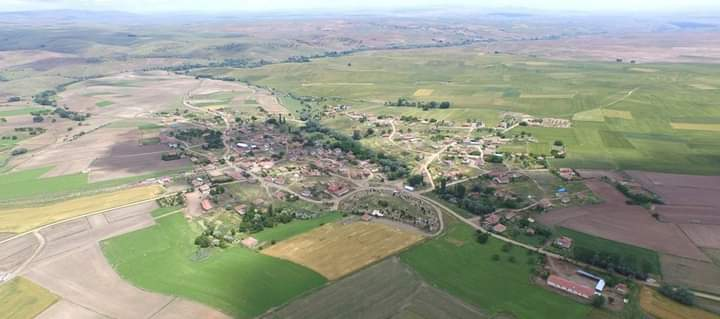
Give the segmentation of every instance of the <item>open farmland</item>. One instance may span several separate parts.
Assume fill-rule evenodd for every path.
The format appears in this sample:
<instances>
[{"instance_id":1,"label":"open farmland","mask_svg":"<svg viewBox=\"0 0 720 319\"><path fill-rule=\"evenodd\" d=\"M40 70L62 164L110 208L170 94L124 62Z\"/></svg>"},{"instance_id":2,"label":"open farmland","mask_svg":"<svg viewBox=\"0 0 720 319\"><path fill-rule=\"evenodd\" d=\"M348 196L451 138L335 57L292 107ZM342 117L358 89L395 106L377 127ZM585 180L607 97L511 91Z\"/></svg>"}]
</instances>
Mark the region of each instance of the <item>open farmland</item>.
<instances>
[{"instance_id":1,"label":"open farmland","mask_svg":"<svg viewBox=\"0 0 720 319\"><path fill-rule=\"evenodd\" d=\"M551 143L555 137L564 140L568 150L567 158L553 161L553 166L560 167L639 169L699 174L706 173L720 173L720 169L714 164L720 156L717 132L710 130L687 130L673 128L672 123L696 123L706 125L720 122L720 116L714 102L719 97L720 91L706 90L703 94L687 91L685 83L693 79L702 80L717 71L718 66L672 65L647 65L647 69L657 70L654 74L678 76L653 76L632 70L626 65L615 63L553 61L549 63L519 63L518 58L507 55L481 55L486 49L478 47L414 50L390 52L365 52L333 59L320 59L302 64L278 64L255 69L210 69L206 71L217 76L230 77L302 96L330 97L337 103L351 104L354 110L379 115L409 115L463 122L467 119L480 119L487 123L494 123L503 111L521 112L540 117L555 117L571 119L577 114L584 114L568 129L532 128L532 133L542 142ZM452 101L451 109L422 111L411 107L389 107L382 104L386 101L395 101L400 97L421 100ZM609 132L623 143L615 143L601 137L604 132ZM374 83L374 85L331 85L327 83ZM573 77L558 77L554 74L578 74ZM432 96L422 96L426 90L432 90Z\"/></svg>"},{"instance_id":2,"label":"open farmland","mask_svg":"<svg viewBox=\"0 0 720 319\"><path fill-rule=\"evenodd\" d=\"M701 261L669 255L662 255L660 259L663 271L663 278L666 282L687 287L714 294L720 294L720 266L710 262Z\"/></svg>"},{"instance_id":3,"label":"open farmland","mask_svg":"<svg viewBox=\"0 0 720 319\"><path fill-rule=\"evenodd\" d=\"M42 177L48 172L52 170L52 166L43 168L31 169L15 172L0 175L0 201L8 203L24 202L28 201L39 202L62 199L63 197L97 193L97 192L138 182L144 179L158 176L165 172L158 172L149 174L97 182L90 182L88 173L81 173L64 175L52 177Z\"/></svg>"},{"instance_id":4,"label":"open farmland","mask_svg":"<svg viewBox=\"0 0 720 319\"><path fill-rule=\"evenodd\" d=\"M492 239L484 245L476 243L473 229L456 221L452 221L447 224L447 233L414 248L402 254L401 259L419 273L425 281L444 290L468 303L476 305L491 315L506 314L518 319L567 318L583 318L591 311L589 307L535 285L530 278L533 265L528 265L527 258L538 258L527 254L525 250L517 248L510 250L507 254L501 251L502 243ZM506 256L515 256L517 263L506 262ZM491 258L493 254L500 254L501 260L494 262Z\"/></svg>"},{"instance_id":5,"label":"open farmland","mask_svg":"<svg viewBox=\"0 0 720 319\"><path fill-rule=\"evenodd\" d=\"M404 228L377 223L355 222L348 223L342 221L322 226L307 233L299 235L263 250L263 254L289 260L305 266L314 270L331 280L339 278L407 247L421 240L423 236L416 232Z\"/></svg>"},{"instance_id":6,"label":"open farmland","mask_svg":"<svg viewBox=\"0 0 720 319\"><path fill-rule=\"evenodd\" d=\"M289 262L237 247L209 252L209 256L198 257L197 247L192 244L199 231L193 230L181 214L175 214L158 219L156 226L110 239L102 243L103 251L114 269L127 281L145 290L177 296L200 302L220 310L236 318L252 318L310 289L321 286L325 281L323 277L310 270Z\"/></svg>"},{"instance_id":7,"label":"open farmland","mask_svg":"<svg viewBox=\"0 0 720 319\"><path fill-rule=\"evenodd\" d=\"M710 261L700 250L683 232L677 225L658 222L649 211L639 206L626 204L624 196L612 186L598 179L585 182L591 190L606 202L600 204L554 210L539 217L537 221L550 226L560 226L610 240L678 256L704 261Z\"/></svg>"},{"instance_id":8,"label":"open farmland","mask_svg":"<svg viewBox=\"0 0 720 319\"><path fill-rule=\"evenodd\" d=\"M162 192L162 187L158 186L143 186L107 193L78 198L38 207L10 208L0 209L0 232L23 232L41 226L62 220L93 212L100 211L153 198Z\"/></svg>"},{"instance_id":9,"label":"open farmland","mask_svg":"<svg viewBox=\"0 0 720 319\"><path fill-rule=\"evenodd\" d=\"M716 319L720 318L716 315L699 309L683 305L669 299L661 295L657 291L647 288L643 288L640 292L640 305L642 309L655 318L660 319Z\"/></svg>"},{"instance_id":10,"label":"open farmland","mask_svg":"<svg viewBox=\"0 0 720 319\"><path fill-rule=\"evenodd\" d=\"M0 304L0 318L7 319L27 319L34 318L39 314L56 302L58 298L47 290L41 287L29 280L22 277L18 277L7 283L0 285L0 300L3 300Z\"/></svg>"},{"instance_id":11,"label":"open farmland","mask_svg":"<svg viewBox=\"0 0 720 319\"><path fill-rule=\"evenodd\" d=\"M442 291L427 284L414 272L396 258L392 257L310 294L298 299L279 309L263 316L263 318L303 319L308 318L322 319L339 318L365 318L369 319L392 318L411 318L424 319L447 318L463 319L478 318L490 318L484 312L453 297Z\"/></svg>"}]
</instances>

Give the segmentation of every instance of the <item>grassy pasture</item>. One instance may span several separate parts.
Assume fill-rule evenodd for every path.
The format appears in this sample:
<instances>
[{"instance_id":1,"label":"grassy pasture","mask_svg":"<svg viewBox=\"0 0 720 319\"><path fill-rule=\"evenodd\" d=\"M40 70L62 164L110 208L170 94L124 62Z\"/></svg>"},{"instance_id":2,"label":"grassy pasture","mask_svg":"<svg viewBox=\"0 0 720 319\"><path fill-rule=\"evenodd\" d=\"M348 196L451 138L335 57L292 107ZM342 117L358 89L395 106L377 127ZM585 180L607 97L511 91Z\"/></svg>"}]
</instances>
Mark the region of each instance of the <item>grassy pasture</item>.
<instances>
[{"instance_id":1,"label":"grassy pasture","mask_svg":"<svg viewBox=\"0 0 720 319\"><path fill-rule=\"evenodd\" d=\"M84 173L65 175L54 177L41 177L45 174L50 171L53 167L45 167L43 168L31 169L10 173L0 175L0 201L10 201L32 199L46 199L80 192L93 191L122 185L161 175L162 173L144 175L135 177L131 177L92 183L88 181L88 174Z\"/></svg>"},{"instance_id":2,"label":"grassy pasture","mask_svg":"<svg viewBox=\"0 0 720 319\"><path fill-rule=\"evenodd\" d=\"M283 224L277 225L272 228L266 229L253 235L253 236L261 242L274 240L278 242L309 231L315 228L322 226L327 223L333 222L343 217L341 213L327 213L320 217L307 220L295 220L287 224Z\"/></svg>"},{"instance_id":3,"label":"grassy pasture","mask_svg":"<svg viewBox=\"0 0 720 319\"><path fill-rule=\"evenodd\" d=\"M401 229L378 223L356 222L348 224L338 223L328 224L279 243L263 250L263 254L290 260L314 270L331 280L339 278L367 265L399 251L421 240L423 236L412 231Z\"/></svg>"},{"instance_id":4,"label":"grassy pasture","mask_svg":"<svg viewBox=\"0 0 720 319\"><path fill-rule=\"evenodd\" d=\"M57 301L58 297L53 294L49 291L22 277L17 277L11 281L0 286L0 300L3 300L0 304L0 318L5 319L29 319L34 318Z\"/></svg>"},{"instance_id":5,"label":"grassy pasture","mask_svg":"<svg viewBox=\"0 0 720 319\"><path fill-rule=\"evenodd\" d=\"M712 164L720 160L720 147L704 141L720 140L720 134L712 124L720 123L720 110L716 106L720 90L702 90L688 89L688 83L705 83L720 71L720 66L684 64L651 64L638 68L616 63L569 61L533 61L529 64L517 57L505 55L478 55L482 49L469 47L375 52L366 52L338 58L317 59L309 63L270 65L254 69L208 69L216 75L228 76L297 95L327 97L335 103L351 104L354 111L397 116L406 115L460 122L470 119L480 119L493 126L502 112L510 111L526 113L541 117L575 118L573 127L560 134L555 129L534 128L542 143L553 143L547 136L562 134L571 136L566 142L568 154L567 159L551 161L554 167L571 166L582 168L637 169L696 174L720 174L720 166ZM451 109L424 111L418 108L385 106L383 102L396 100L400 97L418 100L451 101ZM670 123L698 123L691 118L705 119L702 126L684 126L700 130L675 129ZM432 96L424 96L432 88ZM294 111L299 108L287 106Z\"/></svg>"},{"instance_id":6,"label":"grassy pasture","mask_svg":"<svg viewBox=\"0 0 720 319\"><path fill-rule=\"evenodd\" d=\"M528 258L537 258L516 247L505 253L501 251L502 243L494 239L483 245L476 243L473 229L456 221L447 224L447 233L438 238L425 243L402 254L401 259L415 269L427 282L487 311L491 314L510 314L517 319L558 318L585 318L590 311L590 307L576 302L569 298L551 292L532 283L530 279L531 266L526 262ZM492 261L493 254L501 255L499 261ZM513 264L506 259L512 255L517 261Z\"/></svg>"},{"instance_id":7,"label":"grassy pasture","mask_svg":"<svg viewBox=\"0 0 720 319\"><path fill-rule=\"evenodd\" d=\"M26 231L55 222L89 213L149 199L161 193L163 188L154 184L153 186L136 187L123 190L72 199L43 206L16 208L8 208L0 209L0 232L9 232L20 233Z\"/></svg>"},{"instance_id":8,"label":"grassy pasture","mask_svg":"<svg viewBox=\"0 0 720 319\"><path fill-rule=\"evenodd\" d=\"M250 250L237 247L215 252L204 260L196 261L192 259L198 248L192 243L199 231L192 229L181 213L157 219L157 225L150 228L130 233L102 242L103 251L111 264L122 277L138 287L148 290L190 299L212 306L236 318L252 318L263 313L270 308L284 303L307 290L321 286L326 280L319 274L290 262L260 254Z\"/></svg>"},{"instance_id":9,"label":"grassy pasture","mask_svg":"<svg viewBox=\"0 0 720 319\"><path fill-rule=\"evenodd\" d=\"M48 108L40 107L23 107L25 108L21 108L10 110L0 111L0 117L9 117L13 116L30 115L30 113L34 112L45 111L49 110Z\"/></svg>"},{"instance_id":10,"label":"grassy pasture","mask_svg":"<svg viewBox=\"0 0 720 319\"><path fill-rule=\"evenodd\" d=\"M639 267L645 262L649 267L650 273L661 274L661 268L659 256L655 251L597 237L565 228L559 227L556 232L560 235L568 236L573 239L573 247L580 247L592 250L598 252L606 252L618 255L625 260L634 260Z\"/></svg>"}]
</instances>

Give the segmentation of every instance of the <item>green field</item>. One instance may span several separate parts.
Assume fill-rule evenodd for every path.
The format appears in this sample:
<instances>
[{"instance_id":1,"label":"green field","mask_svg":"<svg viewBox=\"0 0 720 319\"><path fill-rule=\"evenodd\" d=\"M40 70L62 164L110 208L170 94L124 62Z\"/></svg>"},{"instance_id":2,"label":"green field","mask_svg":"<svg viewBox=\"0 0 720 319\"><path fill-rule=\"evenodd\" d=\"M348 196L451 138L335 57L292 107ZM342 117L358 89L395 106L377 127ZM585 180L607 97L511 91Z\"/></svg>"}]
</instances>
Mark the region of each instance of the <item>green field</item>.
<instances>
[{"instance_id":1,"label":"green field","mask_svg":"<svg viewBox=\"0 0 720 319\"><path fill-rule=\"evenodd\" d=\"M57 301L58 297L53 294L49 291L22 277L18 277L7 283L0 285L0 319L29 319L34 318Z\"/></svg>"},{"instance_id":2,"label":"green field","mask_svg":"<svg viewBox=\"0 0 720 319\"><path fill-rule=\"evenodd\" d=\"M630 245L601 238L564 228L560 227L556 230L558 234L573 238L573 248L581 247L598 252L605 252L618 255L623 259L634 259L638 269L642 268L643 263L648 265L650 273L657 274L662 274L659 257L657 253L651 250Z\"/></svg>"},{"instance_id":3,"label":"green field","mask_svg":"<svg viewBox=\"0 0 720 319\"><path fill-rule=\"evenodd\" d=\"M317 218L306 220L295 220L287 224L280 224L268 229L262 231L253 235L259 242L276 240L278 242L308 231L312 229L337 220L343 217L341 213L334 212L332 213L327 213Z\"/></svg>"},{"instance_id":4,"label":"green field","mask_svg":"<svg viewBox=\"0 0 720 319\"><path fill-rule=\"evenodd\" d=\"M214 252L207 258L199 261L193 261L197 249L193 242L199 231L193 230L181 213L158 219L155 226L113 238L102 243L103 250L110 263L122 277L140 288L171 295L175 295L197 301L219 309L237 318L251 318L263 313L270 308L284 303L306 291L324 284L326 279L313 271L290 262L263 255L250 250L236 247Z\"/></svg>"},{"instance_id":5,"label":"green field","mask_svg":"<svg viewBox=\"0 0 720 319\"><path fill-rule=\"evenodd\" d=\"M97 102L96 105L97 107L101 107L101 108L110 106L114 104L116 104L115 103L111 101L103 100L104 101Z\"/></svg>"},{"instance_id":6,"label":"green field","mask_svg":"<svg viewBox=\"0 0 720 319\"><path fill-rule=\"evenodd\" d=\"M520 112L542 117L575 118L570 129L542 128L522 128L539 138L540 143L529 145L531 151L549 154L553 139L563 139L568 149L568 158L552 161L554 167L604 168L637 169L696 174L720 174L720 131L674 129L670 123L699 123L712 125L720 123L720 112L716 102L720 97L720 90L698 90L687 83L701 83L720 71L720 66L687 64L651 64L646 67L658 70L650 76L646 73L633 71L627 64L576 61L544 63L540 60L508 55L482 55L483 48L468 47L395 51L365 52L338 58L317 59L303 64L277 64L251 69L217 69L199 70L194 73L229 77L300 96L326 97L331 104L351 104L353 111L385 115L408 115L460 122L470 119L480 119L492 127L504 111ZM384 101L396 100L400 97L429 101L452 101L451 109L424 111L418 108L383 106ZM291 111L297 111L301 106L291 98L281 98ZM432 91L431 95L413 96L419 89Z\"/></svg>"},{"instance_id":7,"label":"green field","mask_svg":"<svg viewBox=\"0 0 720 319\"><path fill-rule=\"evenodd\" d=\"M497 240L491 240L484 245L476 243L474 236L474 230L464 224L453 221L447 224L447 234L419 246L401 255L401 259L413 267L426 281L448 292L493 314L508 313L519 319L556 318L585 318L591 308L576 302L569 298L551 292L533 284L530 280L532 266L527 264L528 255L525 250L515 247L507 253L501 251L502 243ZM502 258L498 262L491 259L493 254L499 254ZM516 263L508 261L509 256L514 256Z\"/></svg>"},{"instance_id":8,"label":"green field","mask_svg":"<svg viewBox=\"0 0 720 319\"><path fill-rule=\"evenodd\" d=\"M42 107L26 107L24 108L16 109L14 110L0 111L0 117L20 116L21 115L30 115L31 112L45 111L49 111L50 109Z\"/></svg>"},{"instance_id":9,"label":"green field","mask_svg":"<svg viewBox=\"0 0 720 319\"><path fill-rule=\"evenodd\" d=\"M0 201L32 199L40 197L47 198L55 196L67 195L78 192L94 191L135 182L152 177L159 176L173 172L162 172L133 177L124 178L92 183L89 182L87 173L81 173L43 178L42 176L51 170L53 167L43 167L45 168L30 169L22 171L4 174L0 175Z\"/></svg>"}]
</instances>

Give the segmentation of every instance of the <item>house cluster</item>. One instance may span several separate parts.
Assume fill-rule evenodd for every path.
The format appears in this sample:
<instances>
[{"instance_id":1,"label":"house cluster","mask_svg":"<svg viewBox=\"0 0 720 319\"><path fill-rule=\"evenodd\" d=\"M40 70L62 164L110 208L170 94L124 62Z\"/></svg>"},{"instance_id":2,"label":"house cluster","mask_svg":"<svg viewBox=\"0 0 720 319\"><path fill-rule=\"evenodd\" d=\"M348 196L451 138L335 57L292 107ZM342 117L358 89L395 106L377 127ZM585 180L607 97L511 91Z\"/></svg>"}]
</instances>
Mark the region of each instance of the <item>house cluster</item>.
<instances>
[{"instance_id":1,"label":"house cluster","mask_svg":"<svg viewBox=\"0 0 720 319\"><path fill-rule=\"evenodd\" d=\"M487 229L499 234L503 233L507 230L507 226L502 223L505 222L509 222L519 217L516 212L495 212L484 216L480 224L483 228Z\"/></svg>"}]
</instances>

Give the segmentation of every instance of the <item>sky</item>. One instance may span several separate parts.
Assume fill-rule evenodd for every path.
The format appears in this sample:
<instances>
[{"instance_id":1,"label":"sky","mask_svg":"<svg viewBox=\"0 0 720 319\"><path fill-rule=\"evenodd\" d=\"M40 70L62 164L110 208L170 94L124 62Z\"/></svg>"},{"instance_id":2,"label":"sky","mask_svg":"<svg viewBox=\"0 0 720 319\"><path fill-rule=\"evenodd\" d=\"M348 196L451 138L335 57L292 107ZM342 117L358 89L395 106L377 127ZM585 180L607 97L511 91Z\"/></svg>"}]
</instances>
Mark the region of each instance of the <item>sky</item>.
<instances>
[{"instance_id":1,"label":"sky","mask_svg":"<svg viewBox=\"0 0 720 319\"><path fill-rule=\"evenodd\" d=\"M48 10L61 9L86 10L112 10L142 13L147 12L182 11L205 12L240 12L324 9L329 10L386 9L437 6L446 8L459 7L500 8L522 8L555 11L643 11L651 12L692 11L720 8L720 0L510 0L405 0L0 0L0 11Z\"/></svg>"}]
</instances>

